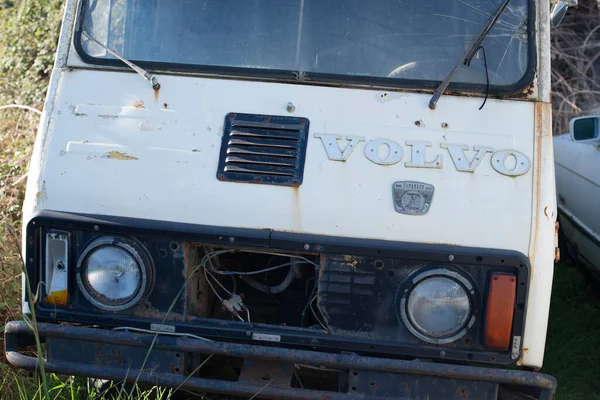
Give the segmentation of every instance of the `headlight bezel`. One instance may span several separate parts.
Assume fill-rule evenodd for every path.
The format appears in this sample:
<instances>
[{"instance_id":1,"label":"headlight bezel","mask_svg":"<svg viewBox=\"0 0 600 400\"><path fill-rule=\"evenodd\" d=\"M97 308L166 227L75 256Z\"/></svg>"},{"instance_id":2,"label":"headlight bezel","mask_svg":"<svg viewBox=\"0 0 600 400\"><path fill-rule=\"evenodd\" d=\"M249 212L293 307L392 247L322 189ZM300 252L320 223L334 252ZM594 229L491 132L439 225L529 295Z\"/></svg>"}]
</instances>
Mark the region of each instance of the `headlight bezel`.
<instances>
[{"instance_id":1,"label":"headlight bezel","mask_svg":"<svg viewBox=\"0 0 600 400\"><path fill-rule=\"evenodd\" d=\"M119 236L106 236L95 237L84 249L77 260L76 271L76 279L78 287L81 293L90 303L96 307L106 311L116 312L125 310L133 307L142 301L147 295L154 283L154 266L152 260L144 246L136 240L131 238ZM140 281L134 294L127 297L126 301L114 304L110 304L110 300L103 301L102 294L98 293L92 286L87 278L86 264L91 255L96 251L109 246L114 246L124 251L134 259L138 266L140 273Z\"/></svg>"},{"instance_id":2,"label":"headlight bezel","mask_svg":"<svg viewBox=\"0 0 600 400\"><path fill-rule=\"evenodd\" d=\"M479 299L474 284L464 275L454 268L446 267L427 266L427 267L418 268L411 274L406 279L400 286L396 298L397 312L400 322L416 337L425 342L438 345L449 344L457 341L466 335L475 323L479 311L478 309ZM468 297L470 314L462 324L455 329L450 334L442 336L428 335L420 329L414 321L408 310L408 301L410 296L418 285L428 280L436 277L440 277L451 280L456 283L463 289Z\"/></svg>"}]
</instances>

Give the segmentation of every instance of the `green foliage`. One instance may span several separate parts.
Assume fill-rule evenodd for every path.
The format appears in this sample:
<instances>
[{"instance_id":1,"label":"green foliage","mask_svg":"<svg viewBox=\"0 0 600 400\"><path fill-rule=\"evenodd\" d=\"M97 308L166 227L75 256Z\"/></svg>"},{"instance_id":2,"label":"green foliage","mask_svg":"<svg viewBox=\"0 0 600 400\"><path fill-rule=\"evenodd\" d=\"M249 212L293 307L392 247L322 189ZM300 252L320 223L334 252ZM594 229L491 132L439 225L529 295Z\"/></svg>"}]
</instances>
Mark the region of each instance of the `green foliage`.
<instances>
[{"instance_id":1,"label":"green foliage","mask_svg":"<svg viewBox=\"0 0 600 400\"><path fill-rule=\"evenodd\" d=\"M53 65L55 52L59 34L62 15L63 0L0 0L0 56L0 104L13 103L35 105L43 102L49 78Z\"/></svg>"},{"instance_id":2,"label":"green foliage","mask_svg":"<svg viewBox=\"0 0 600 400\"><path fill-rule=\"evenodd\" d=\"M600 373L600 334L600 296L598 290L600 283L579 266L572 266L565 262L556 264L551 302L549 323L543 372L553 375L558 380L558 388L556 399L561 400L600 399L600 383L597 378Z\"/></svg>"}]
</instances>

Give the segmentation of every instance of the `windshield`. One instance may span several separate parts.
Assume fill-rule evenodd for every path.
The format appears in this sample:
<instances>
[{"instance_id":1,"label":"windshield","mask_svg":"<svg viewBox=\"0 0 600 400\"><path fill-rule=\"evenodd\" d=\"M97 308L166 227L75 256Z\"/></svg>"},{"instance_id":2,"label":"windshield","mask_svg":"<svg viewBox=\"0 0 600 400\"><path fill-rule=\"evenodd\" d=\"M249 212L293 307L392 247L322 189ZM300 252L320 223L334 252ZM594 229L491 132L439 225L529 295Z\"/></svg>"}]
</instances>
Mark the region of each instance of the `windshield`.
<instances>
[{"instance_id":1,"label":"windshield","mask_svg":"<svg viewBox=\"0 0 600 400\"><path fill-rule=\"evenodd\" d=\"M202 72L328 82L369 84L376 86L407 86L433 88L446 77L499 6L500 0L238 0L87 0L83 6L82 26L91 36L126 58L151 68L198 71ZM487 65L492 91L514 91L520 89L532 75L528 8L529 0L512 0L483 43L487 57ZM485 65L479 53L469 67L460 68L449 88L481 91L486 88ZM104 49L80 34L77 39L78 50L86 62L113 64L119 62Z\"/></svg>"}]
</instances>

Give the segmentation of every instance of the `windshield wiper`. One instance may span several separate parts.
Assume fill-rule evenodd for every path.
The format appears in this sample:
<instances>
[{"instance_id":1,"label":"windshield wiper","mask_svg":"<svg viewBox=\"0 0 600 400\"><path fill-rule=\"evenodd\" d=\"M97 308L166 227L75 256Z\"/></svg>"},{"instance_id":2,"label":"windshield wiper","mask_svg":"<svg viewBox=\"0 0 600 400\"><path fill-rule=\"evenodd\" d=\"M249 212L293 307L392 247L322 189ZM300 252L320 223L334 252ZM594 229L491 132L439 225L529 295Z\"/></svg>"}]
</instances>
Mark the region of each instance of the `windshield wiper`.
<instances>
[{"instance_id":1,"label":"windshield wiper","mask_svg":"<svg viewBox=\"0 0 600 400\"><path fill-rule=\"evenodd\" d=\"M84 29L82 29L82 34L92 42L106 50L110 54L121 61L133 70L142 77L148 81L152 84L152 88L156 91L160 89L161 87L156 77L144 69L129 61L117 53L112 50L107 46L103 44L97 40L92 36Z\"/></svg>"},{"instance_id":2,"label":"windshield wiper","mask_svg":"<svg viewBox=\"0 0 600 400\"><path fill-rule=\"evenodd\" d=\"M494 15L487 22L469 48L464 57L460 59L454 68L435 91L429 103L429 108L433 110L436 108L438 100L447 88L456 72L461 65L468 65L470 60L478 50L480 45L506 8L510 0L504 0Z\"/></svg>"}]
</instances>

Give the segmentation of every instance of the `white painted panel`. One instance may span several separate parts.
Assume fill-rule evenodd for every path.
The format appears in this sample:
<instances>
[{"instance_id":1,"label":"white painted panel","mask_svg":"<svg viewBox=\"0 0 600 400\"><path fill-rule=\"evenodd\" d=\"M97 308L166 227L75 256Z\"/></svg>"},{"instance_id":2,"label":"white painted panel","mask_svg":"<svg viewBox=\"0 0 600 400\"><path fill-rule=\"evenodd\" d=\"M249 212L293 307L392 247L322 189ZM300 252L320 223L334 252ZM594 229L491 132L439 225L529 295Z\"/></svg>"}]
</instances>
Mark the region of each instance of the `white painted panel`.
<instances>
[{"instance_id":1,"label":"white painted panel","mask_svg":"<svg viewBox=\"0 0 600 400\"><path fill-rule=\"evenodd\" d=\"M511 249L528 254L532 193L532 171L517 177L504 176L491 167L492 153L488 153L474 172L458 172L444 144L465 144L471 149L464 154L472 161L474 145L517 150L533 160L533 103L490 100L480 112L481 99L443 96L436 111L428 109L429 95L169 76L160 76L162 87L158 98L143 79L132 73L75 70L64 74L44 153L38 209L134 217L212 225L271 229L327 235ZM298 188L217 181L216 175L224 118L228 112L302 116L310 119L310 133L303 184ZM393 210L392 183L401 180L421 181L435 185L435 193L429 213L423 216L402 215ZM345 162L330 161L320 140L314 134L356 135L366 137ZM382 166L369 161L364 153L366 142L377 139L393 140L404 148L404 158L394 165ZM439 157L440 169L409 168L405 165L412 160L410 141L427 141L425 161L430 162ZM291 115L284 109L290 100L297 110Z\"/></svg>"}]
</instances>

